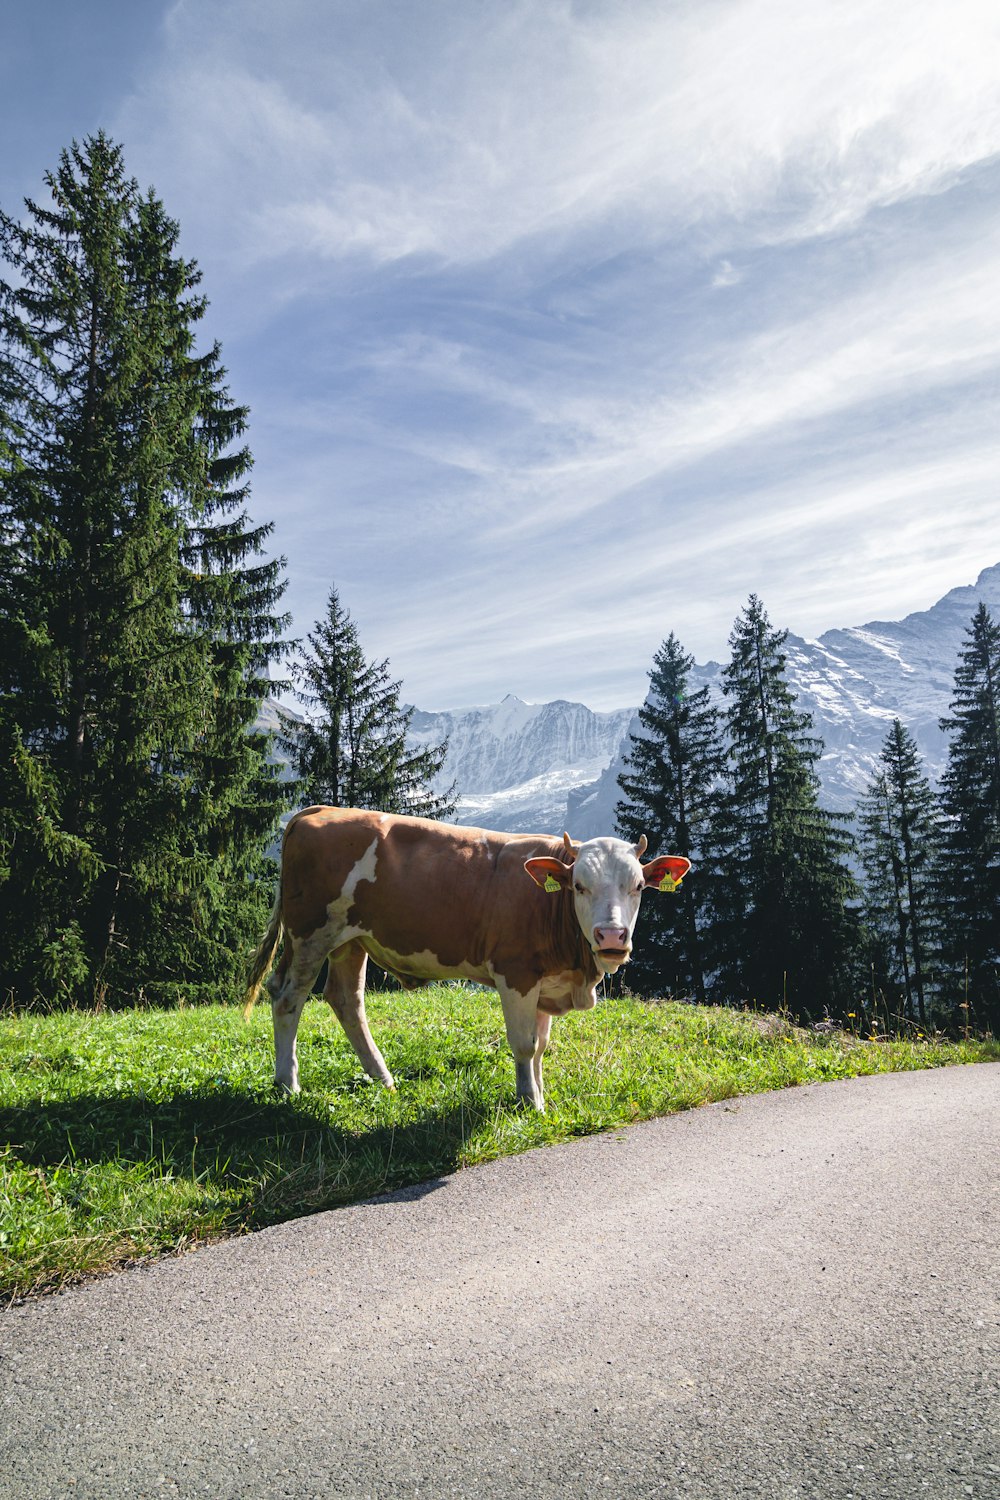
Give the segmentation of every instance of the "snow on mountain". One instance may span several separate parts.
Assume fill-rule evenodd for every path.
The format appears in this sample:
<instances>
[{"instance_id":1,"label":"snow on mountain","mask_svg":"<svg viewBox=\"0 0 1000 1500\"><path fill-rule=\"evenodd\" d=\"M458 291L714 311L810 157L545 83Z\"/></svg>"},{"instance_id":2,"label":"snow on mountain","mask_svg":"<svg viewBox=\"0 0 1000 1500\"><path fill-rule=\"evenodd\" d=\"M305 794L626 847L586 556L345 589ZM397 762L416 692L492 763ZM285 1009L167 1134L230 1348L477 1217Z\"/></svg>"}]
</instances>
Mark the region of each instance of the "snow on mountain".
<instances>
[{"instance_id":1,"label":"snow on mountain","mask_svg":"<svg viewBox=\"0 0 1000 1500\"><path fill-rule=\"evenodd\" d=\"M410 741L422 747L448 739L448 755L437 785L442 790L454 782L460 794L454 820L506 831L546 831L562 825L571 791L594 783L617 753L635 709L598 713L579 703L557 700L542 704L529 704L510 694L501 703L440 712L414 711L410 729Z\"/></svg>"},{"instance_id":2,"label":"snow on mountain","mask_svg":"<svg viewBox=\"0 0 1000 1500\"><path fill-rule=\"evenodd\" d=\"M819 766L824 804L836 810L851 810L870 779L887 732L896 716L914 735L932 779L939 777L946 760L946 741L937 721L949 711L958 656L973 615L981 601L994 612L1000 611L1000 564L984 570L974 585L955 588L929 609L914 613L897 622L879 622L829 631L814 641L789 634L785 645L788 681L798 696L798 708L812 714L815 731L826 747ZM623 746L591 792L570 801L567 824L576 839L596 836L613 830ZM693 686L709 685L718 704L723 704L721 667L715 662L694 668ZM630 732L637 733L641 727L636 717Z\"/></svg>"}]
</instances>

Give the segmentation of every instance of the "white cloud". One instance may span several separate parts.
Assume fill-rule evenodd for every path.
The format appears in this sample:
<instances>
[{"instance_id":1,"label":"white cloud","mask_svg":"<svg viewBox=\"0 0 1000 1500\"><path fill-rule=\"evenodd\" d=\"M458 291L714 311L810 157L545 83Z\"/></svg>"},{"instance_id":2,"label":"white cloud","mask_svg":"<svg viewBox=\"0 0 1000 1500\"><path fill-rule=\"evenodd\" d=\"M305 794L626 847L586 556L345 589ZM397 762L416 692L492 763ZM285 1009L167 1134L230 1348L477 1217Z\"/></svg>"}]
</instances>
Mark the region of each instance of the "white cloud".
<instances>
[{"instance_id":1,"label":"white cloud","mask_svg":"<svg viewBox=\"0 0 1000 1500\"><path fill-rule=\"evenodd\" d=\"M712 279L712 286L716 288L723 288L737 285L743 278L742 273L734 267L728 259L722 259Z\"/></svg>"},{"instance_id":2,"label":"white cloud","mask_svg":"<svg viewBox=\"0 0 1000 1500\"><path fill-rule=\"evenodd\" d=\"M846 228L879 206L942 190L965 169L1000 152L1000 9L981 0L912 0L903 19L895 0L742 0L683 6L597 4L582 11L554 0L483 9L454 1L430 7L375 3L359 12L343 4L221 4L208 11L187 1L175 9L170 52L124 120L160 130L159 146L197 161L226 160L220 191L253 205L239 216L242 253L250 258L302 253L390 262L422 252L452 263L479 261L526 241L562 244L566 236L599 232L608 243L652 243L694 225L722 246L792 240Z\"/></svg>"}]
</instances>

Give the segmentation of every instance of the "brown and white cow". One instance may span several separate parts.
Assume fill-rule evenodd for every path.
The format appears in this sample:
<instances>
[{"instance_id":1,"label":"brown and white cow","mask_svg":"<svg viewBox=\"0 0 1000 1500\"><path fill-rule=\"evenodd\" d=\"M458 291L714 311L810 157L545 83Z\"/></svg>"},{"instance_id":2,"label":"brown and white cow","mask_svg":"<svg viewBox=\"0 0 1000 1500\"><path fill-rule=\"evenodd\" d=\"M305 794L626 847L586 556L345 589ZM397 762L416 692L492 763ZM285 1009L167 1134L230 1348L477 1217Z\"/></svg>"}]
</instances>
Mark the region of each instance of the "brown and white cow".
<instances>
[{"instance_id":1,"label":"brown and white cow","mask_svg":"<svg viewBox=\"0 0 1000 1500\"><path fill-rule=\"evenodd\" d=\"M673 889L690 867L688 859L668 855L641 866L645 837L636 846L612 837L578 843L540 835L507 834L376 812L313 806L293 816L283 839L280 882L269 928L255 956L247 984L245 1010L248 1015L283 935L282 955L268 982L274 1023L276 1084L297 1092L296 1034L299 1018L324 959L330 958L325 993L368 1075L393 1089L393 1079L369 1031L363 1005L367 957L408 985L461 976L494 987L500 994L508 1040L516 1061L517 1097L543 1109L542 1061L553 1016L594 1006L598 981L628 960L641 896L645 888Z\"/></svg>"}]
</instances>

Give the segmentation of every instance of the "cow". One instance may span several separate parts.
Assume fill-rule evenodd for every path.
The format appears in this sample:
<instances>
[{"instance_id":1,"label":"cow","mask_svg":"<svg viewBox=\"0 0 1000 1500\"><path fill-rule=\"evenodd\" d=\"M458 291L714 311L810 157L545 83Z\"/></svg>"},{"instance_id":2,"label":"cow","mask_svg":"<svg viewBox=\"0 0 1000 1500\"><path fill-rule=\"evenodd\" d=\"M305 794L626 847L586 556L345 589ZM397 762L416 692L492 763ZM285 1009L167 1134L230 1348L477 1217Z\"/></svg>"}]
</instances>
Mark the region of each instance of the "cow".
<instances>
[{"instance_id":1,"label":"cow","mask_svg":"<svg viewBox=\"0 0 1000 1500\"><path fill-rule=\"evenodd\" d=\"M369 1031L363 1003L368 957L409 988L434 980L465 978L499 991L508 1041L515 1059L517 1100L544 1109L542 1063L553 1017L594 1006L598 982L628 961L641 897L645 889L674 890L691 865L686 858L670 855L639 864L647 843L597 837L578 844L548 836L504 833L373 811L311 806L292 816L284 833L279 884L268 928L251 964L243 1008L248 1017L283 936L282 954L268 982L274 1028L276 1085L292 1093L299 1090L296 1044L298 1021L324 960L330 960L324 992L369 1077L394 1090L394 1080Z\"/></svg>"}]
</instances>

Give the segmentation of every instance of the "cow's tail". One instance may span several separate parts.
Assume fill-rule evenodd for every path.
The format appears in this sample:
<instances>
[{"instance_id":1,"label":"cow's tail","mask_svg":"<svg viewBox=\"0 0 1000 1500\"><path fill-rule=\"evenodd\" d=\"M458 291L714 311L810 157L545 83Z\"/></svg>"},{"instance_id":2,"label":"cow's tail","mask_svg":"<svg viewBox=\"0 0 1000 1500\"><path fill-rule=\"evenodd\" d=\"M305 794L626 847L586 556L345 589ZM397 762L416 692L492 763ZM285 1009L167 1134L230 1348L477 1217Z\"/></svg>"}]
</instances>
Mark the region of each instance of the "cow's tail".
<instances>
[{"instance_id":1,"label":"cow's tail","mask_svg":"<svg viewBox=\"0 0 1000 1500\"><path fill-rule=\"evenodd\" d=\"M245 1019L249 1018L260 992L265 977L271 965L283 932L283 924L281 916L282 892L279 880L267 930L254 956L247 978L243 1001L243 1011Z\"/></svg>"}]
</instances>

